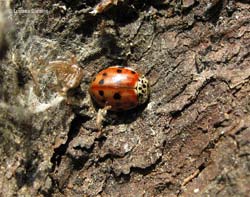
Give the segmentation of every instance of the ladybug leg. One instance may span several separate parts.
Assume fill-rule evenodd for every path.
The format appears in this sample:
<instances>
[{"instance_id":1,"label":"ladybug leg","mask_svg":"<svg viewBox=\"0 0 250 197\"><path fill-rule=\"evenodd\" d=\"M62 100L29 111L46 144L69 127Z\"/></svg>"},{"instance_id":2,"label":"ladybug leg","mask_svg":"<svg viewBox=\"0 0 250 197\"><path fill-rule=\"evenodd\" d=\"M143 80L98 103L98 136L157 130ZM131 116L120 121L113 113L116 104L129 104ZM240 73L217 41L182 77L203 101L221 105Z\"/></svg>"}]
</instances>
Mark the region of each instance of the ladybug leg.
<instances>
[{"instance_id":1,"label":"ladybug leg","mask_svg":"<svg viewBox=\"0 0 250 197\"><path fill-rule=\"evenodd\" d=\"M100 130L102 130L102 126L104 126L102 124L106 117L107 113L108 110L112 108L111 107L109 104L108 106L106 106L103 108L98 110L97 116L96 118L96 122L98 130L102 131Z\"/></svg>"}]
</instances>

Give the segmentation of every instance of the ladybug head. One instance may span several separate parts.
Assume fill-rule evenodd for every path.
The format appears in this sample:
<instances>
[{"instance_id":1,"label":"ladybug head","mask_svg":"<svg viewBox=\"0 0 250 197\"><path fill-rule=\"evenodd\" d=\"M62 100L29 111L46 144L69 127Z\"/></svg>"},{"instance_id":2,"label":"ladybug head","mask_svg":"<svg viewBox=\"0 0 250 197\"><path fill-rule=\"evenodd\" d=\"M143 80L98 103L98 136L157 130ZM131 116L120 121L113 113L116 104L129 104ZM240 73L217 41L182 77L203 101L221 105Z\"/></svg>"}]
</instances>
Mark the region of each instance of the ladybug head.
<instances>
[{"instance_id":1,"label":"ladybug head","mask_svg":"<svg viewBox=\"0 0 250 197\"><path fill-rule=\"evenodd\" d=\"M144 75L140 77L136 85L136 91L138 99L139 104L143 104L144 103L148 100L150 91L149 88L149 83L145 76Z\"/></svg>"}]
</instances>

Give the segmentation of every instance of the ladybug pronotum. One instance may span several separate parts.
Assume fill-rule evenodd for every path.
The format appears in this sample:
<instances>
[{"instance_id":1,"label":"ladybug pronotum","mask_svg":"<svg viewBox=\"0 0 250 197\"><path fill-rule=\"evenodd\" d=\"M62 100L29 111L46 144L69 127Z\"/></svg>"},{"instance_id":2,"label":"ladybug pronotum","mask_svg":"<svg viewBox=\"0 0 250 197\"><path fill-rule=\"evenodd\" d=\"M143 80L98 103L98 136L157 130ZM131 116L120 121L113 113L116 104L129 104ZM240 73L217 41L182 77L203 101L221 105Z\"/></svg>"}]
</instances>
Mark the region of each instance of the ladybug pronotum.
<instances>
[{"instance_id":1,"label":"ladybug pronotum","mask_svg":"<svg viewBox=\"0 0 250 197\"><path fill-rule=\"evenodd\" d=\"M139 74L131 68L117 66L113 66L101 71L95 76L90 85L89 92L91 96L94 100L100 107L111 106L110 111L117 111L128 110L136 107L144 103L148 100L149 94L149 85L148 81L144 76Z\"/></svg>"}]
</instances>

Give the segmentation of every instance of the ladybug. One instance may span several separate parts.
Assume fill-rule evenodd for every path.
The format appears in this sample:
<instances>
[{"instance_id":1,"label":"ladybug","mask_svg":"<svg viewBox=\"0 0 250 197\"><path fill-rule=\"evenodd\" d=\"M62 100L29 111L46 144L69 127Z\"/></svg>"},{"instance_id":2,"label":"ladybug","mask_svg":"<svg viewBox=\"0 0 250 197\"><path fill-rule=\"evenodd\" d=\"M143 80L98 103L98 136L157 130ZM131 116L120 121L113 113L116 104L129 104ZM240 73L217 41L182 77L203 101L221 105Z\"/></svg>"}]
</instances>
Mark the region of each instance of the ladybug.
<instances>
[{"instance_id":1,"label":"ladybug","mask_svg":"<svg viewBox=\"0 0 250 197\"><path fill-rule=\"evenodd\" d=\"M138 106L144 103L148 100L149 96L149 83L145 76L141 75L131 68L118 66L111 66L99 72L93 79L91 83L89 88L89 92L94 101L101 107L111 106L109 110L114 111L118 111L129 110Z\"/></svg>"}]
</instances>

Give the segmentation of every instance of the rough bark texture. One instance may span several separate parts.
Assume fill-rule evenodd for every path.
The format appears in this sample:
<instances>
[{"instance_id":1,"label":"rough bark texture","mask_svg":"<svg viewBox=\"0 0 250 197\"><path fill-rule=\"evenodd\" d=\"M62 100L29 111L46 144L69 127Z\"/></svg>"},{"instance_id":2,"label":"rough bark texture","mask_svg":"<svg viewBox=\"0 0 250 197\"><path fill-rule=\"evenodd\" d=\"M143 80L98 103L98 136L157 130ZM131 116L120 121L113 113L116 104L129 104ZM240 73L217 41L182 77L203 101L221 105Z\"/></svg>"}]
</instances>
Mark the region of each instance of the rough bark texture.
<instances>
[{"instance_id":1,"label":"rough bark texture","mask_svg":"<svg viewBox=\"0 0 250 197\"><path fill-rule=\"evenodd\" d=\"M93 16L90 12L99 1L66 1L0 1L1 10L0 21L0 128L0 196L26 195L39 196L201 196L247 196L250 192L250 7L249 1L215 0L196 1L190 0L177 1L143 0L120 0L101 13ZM151 95L148 103L134 110L120 113L108 113L101 132L97 129L96 120L97 109L93 106L88 93L88 86L92 78L97 72L111 65L119 65L130 66L144 74L151 81ZM79 86L67 89L66 94L60 91L65 84L62 79L48 69L50 60L68 61L73 53L84 73ZM22 13L26 9L30 13Z\"/></svg>"}]
</instances>

